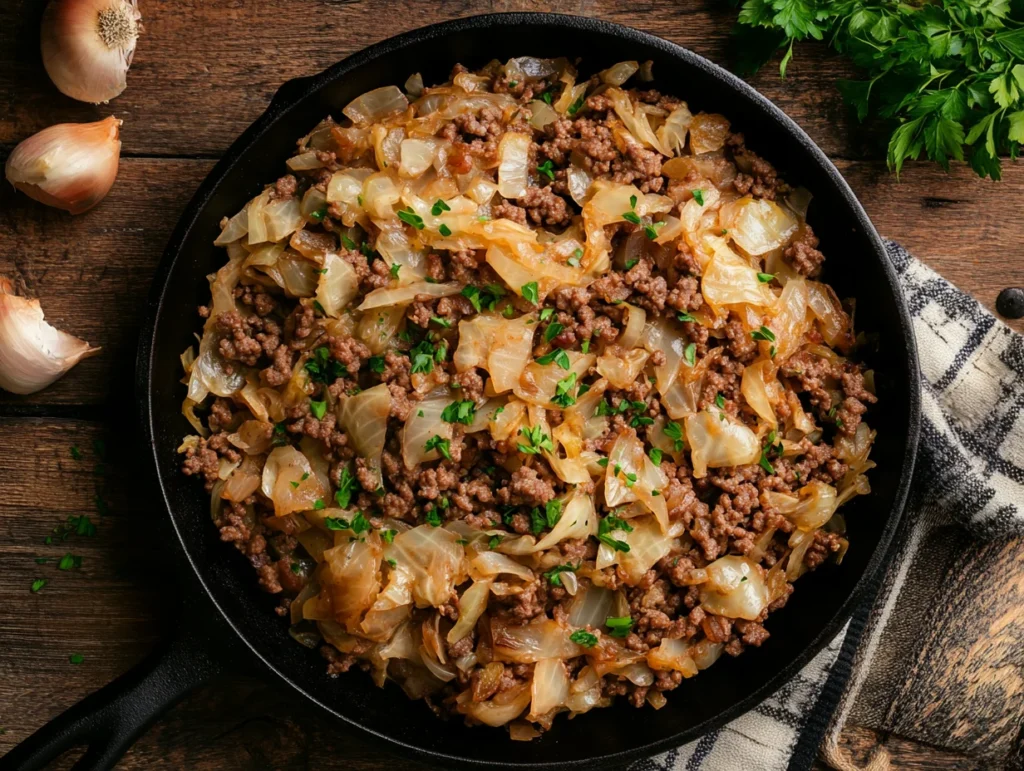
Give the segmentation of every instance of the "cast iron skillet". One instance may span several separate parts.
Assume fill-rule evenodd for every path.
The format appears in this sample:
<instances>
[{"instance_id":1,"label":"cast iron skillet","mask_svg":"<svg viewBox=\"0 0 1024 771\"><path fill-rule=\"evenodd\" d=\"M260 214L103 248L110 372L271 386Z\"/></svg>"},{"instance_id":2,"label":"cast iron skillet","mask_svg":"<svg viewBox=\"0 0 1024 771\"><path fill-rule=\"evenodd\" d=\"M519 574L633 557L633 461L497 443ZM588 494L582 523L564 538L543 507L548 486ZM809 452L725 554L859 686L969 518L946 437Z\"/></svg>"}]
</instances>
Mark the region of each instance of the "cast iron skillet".
<instances>
[{"instance_id":1,"label":"cast iron skillet","mask_svg":"<svg viewBox=\"0 0 1024 771\"><path fill-rule=\"evenodd\" d=\"M34 770L71 746L90 745L78 768L109 768L159 712L224 666L213 653L226 651L233 660L251 654L262 672L303 694L328 714L388 741L390 746L451 767L582 768L625 763L687 742L754 707L791 677L840 630L867 583L884 562L910 483L919 429L918 371L915 344L906 308L877 233L840 174L797 125L742 81L690 51L645 33L601 21L561 15L520 13L479 16L428 27L378 43L317 75L284 83L263 115L232 146L199 189L180 220L155 278L138 358L138 397L164 506L174 529L168 545L179 553L186 613L180 633L146 662L43 727L0 761L0 769ZM826 277L842 297L857 297L857 328L878 334L879 348L870 363L876 369L879 400L869 419L878 430L870 495L856 499L844 509L852 545L841 567L829 564L800 581L786 608L770 617L770 641L734 660L726 659L673 691L664 709L638 712L622 704L570 721L562 719L542 739L529 743L511 743L503 732L437 720L421 702L408 701L394 684L379 690L360 672L330 680L321 656L296 644L272 609L274 600L258 590L250 565L220 539L210 521L207 498L195 481L180 474L176 447L189 429L179 412L183 394L179 358L199 325L193 310L209 298L206 277L224 262L223 250L212 247L221 217L239 210L266 182L277 178L298 137L360 93L385 84L402 84L411 72L422 71L425 83L442 82L456 61L473 67L519 55L582 57L586 73L622 60L654 60L655 86L687 100L692 109L724 113L747 137L749 146L778 166L785 179L814 192L810 218L828 256Z\"/></svg>"}]
</instances>

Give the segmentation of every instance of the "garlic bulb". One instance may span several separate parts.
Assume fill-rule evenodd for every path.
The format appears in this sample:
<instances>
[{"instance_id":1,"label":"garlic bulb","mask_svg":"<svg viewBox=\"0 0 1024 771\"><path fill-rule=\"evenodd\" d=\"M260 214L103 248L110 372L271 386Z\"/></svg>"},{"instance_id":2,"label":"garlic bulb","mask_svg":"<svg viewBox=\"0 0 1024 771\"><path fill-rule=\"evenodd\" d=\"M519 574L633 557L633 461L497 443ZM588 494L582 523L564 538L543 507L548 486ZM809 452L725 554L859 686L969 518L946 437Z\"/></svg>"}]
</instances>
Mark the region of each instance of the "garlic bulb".
<instances>
[{"instance_id":1,"label":"garlic bulb","mask_svg":"<svg viewBox=\"0 0 1024 771\"><path fill-rule=\"evenodd\" d=\"M9 156L6 165L6 178L18 189L39 202L78 214L92 208L106 196L113 184L118 170L120 149L119 130L122 121L111 116L99 122L83 124L59 124L43 130L20 143Z\"/></svg>"},{"instance_id":2,"label":"garlic bulb","mask_svg":"<svg viewBox=\"0 0 1024 771\"><path fill-rule=\"evenodd\" d=\"M141 25L136 0L51 0L43 15L41 33L42 58L46 71L59 90L72 98L91 103L106 102L120 94L126 88L126 73L131 63Z\"/></svg>"},{"instance_id":3,"label":"garlic bulb","mask_svg":"<svg viewBox=\"0 0 1024 771\"><path fill-rule=\"evenodd\" d=\"M38 300L29 300L14 294L11 282L5 276L0 276L0 388L18 394L30 394L39 391L58 379L82 359L97 353L100 349L91 347L88 343L56 329L44 321L44 315Z\"/></svg>"}]
</instances>

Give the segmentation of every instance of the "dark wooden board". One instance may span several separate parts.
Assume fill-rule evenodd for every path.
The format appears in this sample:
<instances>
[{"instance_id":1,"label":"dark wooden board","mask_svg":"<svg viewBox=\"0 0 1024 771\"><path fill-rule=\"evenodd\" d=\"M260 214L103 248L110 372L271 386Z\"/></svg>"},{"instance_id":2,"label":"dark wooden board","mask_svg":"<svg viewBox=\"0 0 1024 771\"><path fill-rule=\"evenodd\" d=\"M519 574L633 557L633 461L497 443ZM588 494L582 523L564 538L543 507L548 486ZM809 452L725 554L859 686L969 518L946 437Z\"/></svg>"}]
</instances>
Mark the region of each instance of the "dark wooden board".
<instances>
[{"instance_id":1,"label":"dark wooden board","mask_svg":"<svg viewBox=\"0 0 1024 771\"><path fill-rule=\"evenodd\" d=\"M41 300L49 320L105 349L66 378L35 397L0 396L0 483L0 753L140 659L164 631L169 590L148 518L157 515L131 443L123 441L124 416L134 411L132 370L137 331L154 268L181 211L218 156L265 107L282 81L315 72L372 42L434 21L492 11L552 10L600 17L651 31L729 66L733 58L728 36L737 11L726 3L654 1L625 5L604 0L559 4L505 0L474 2L292 0L286 4L268 1L141 0L145 28L124 94L108 106L80 105L60 95L45 76L37 48L40 1L13 0L0 6L0 158L21 139L55 122L95 120L112 113L125 119L121 172L111 195L95 211L77 218L39 206L4 185L0 194L0 270ZM893 768L989 769L1021 762L1020 605L1023 546L1018 542L968 547L947 578L948 607L922 635L922 654L904 681L897 718L885 733L853 725L843 733L842 745L862 768L875 748L884 746ZM911 163L898 181L884 168L884 131L876 124L858 125L843 107L833 81L856 73L821 45L800 47L784 82L772 66L750 81L802 125L842 170L884 236L901 241L926 263L992 308L999 289L1024 282L1024 219L1018 215L1024 188L1024 167L1007 164L1002 184L979 180L961 164L948 175L929 163ZM324 719L297 696L238 675L221 679L198 691L157 722L119 766L126 769L418 768L387 753L379 744ZM47 546L42 541L54 526L80 513L92 516L98 535ZM973 724L977 703L998 700L999 725ZM67 552L83 557L81 569L60 572L54 562L35 564L36 557L59 558ZM105 438L109 456L99 461L92 440ZM40 592L29 591L35 577L50 581ZM69 663L73 652L85 655L82 665Z\"/></svg>"}]
</instances>

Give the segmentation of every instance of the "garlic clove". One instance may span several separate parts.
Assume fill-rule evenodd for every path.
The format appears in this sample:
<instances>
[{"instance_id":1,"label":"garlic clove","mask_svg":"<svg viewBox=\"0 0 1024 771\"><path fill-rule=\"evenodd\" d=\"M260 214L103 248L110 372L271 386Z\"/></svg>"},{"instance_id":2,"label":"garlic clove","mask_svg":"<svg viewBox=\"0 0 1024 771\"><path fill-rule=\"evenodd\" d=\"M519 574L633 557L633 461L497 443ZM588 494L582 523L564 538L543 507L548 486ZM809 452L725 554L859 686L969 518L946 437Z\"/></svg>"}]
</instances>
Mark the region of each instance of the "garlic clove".
<instances>
[{"instance_id":1,"label":"garlic clove","mask_svg":"<svg viewBox=\"0 0 1024 771\"><path fill-rule=\"evenodd\" d=\"M8 158L5 171L7 179L18 189L39 202L77 214L87 211L101 201L110 190L117 175L120 151L119 128L123 121L110 116L102 121L84 124L59 124L43 130L20 143Z\"/></svg>"},{"instance_id":2,"label":"garlic clove","mask_svg":"<svg viewBox=\"0 0 1024 771\"><path fill-rule=\"evenodd\" d=\"M61 92L75 99L92 103L106 102L120 94L126 88L126 73L131 63L141 25L136 0L51 0L43 15L41 31L41 47L44 66L51 79Z\"/></svg>"},{"instance_id":3,"label":"garlic clove","mask_svg":"<svg viewBox=\"0 0 1024 771\"><path fill-rule=\"evenodd\" d=\"M57 380L82 359L97 354L101 349L91 347L88 343L46 324L39 301L27 299L14 294L11 282L5 276L0 276L0 388L18 394L29 394L37 392Z\"/></svg>"}]
</instances>

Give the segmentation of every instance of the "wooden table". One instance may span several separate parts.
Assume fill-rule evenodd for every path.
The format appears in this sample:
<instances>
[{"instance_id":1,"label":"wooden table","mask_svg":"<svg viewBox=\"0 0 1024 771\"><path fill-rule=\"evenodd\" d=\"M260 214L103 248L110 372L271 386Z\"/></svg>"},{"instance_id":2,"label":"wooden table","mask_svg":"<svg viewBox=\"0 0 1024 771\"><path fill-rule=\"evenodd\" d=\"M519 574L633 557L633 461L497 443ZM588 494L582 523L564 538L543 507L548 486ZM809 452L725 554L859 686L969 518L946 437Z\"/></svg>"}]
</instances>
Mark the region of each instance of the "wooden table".
<instances>
[{"instance_id":1,"label":"wooden table","mask_svg":"<svg viewBox=\"0 0 1024 771\"><path fill-rule=\"evenodd\" d=\"M109 106L95 107L71 101L56 92L40 65L38 30L41 2L11 0L0 7L0 143L6 154L19 140L55 122L95 120L112 113L124 119L121 171L111 195L96 210L75 218L36 204L5 186L0 194L0 270L42 299L49 320L104 349L56 385L30 398L0 397L0 755L50 718L136 663L161 635L170 588L158 568L161 545L147 538L155 511L150 491L133 482L140 472L124 434L134 413L132 368L140 317L155 265L179 213L220 154L263 109L281 81L310 74L384 37L447 18L488 11L555 10L602 17L661 35L726 65L730 64L729 33L736 12L723 3L652 0L643 4L587 0L555 6L530 0L444 3L412 0L397 4L374 0L231 0L141 0L145 26L125 92ZM852 121L832 83L854 73L822 47L800 47L784 82L771 67L751 82L802 125L846 175L883 235L894 238L991 309L999 290L1024 276L1023 166L1006 163L1001 185L981 180L960 164L947 175L930 163L910 163L899 181L885 170L884 135ZM397 766L382 748L321 718L297 698L254 680L234 677L203 688L165 716L133 748L120 767L225 769L339 767L371 769ZM886 745L897 767L996 768L1021 747L966 748L955 732L936 746L850 726L843 741L861 763L874 746ZM1009 623L984 601L969 606L967 659L983 657L985 649L1021 628L1019 608ZM1002 543L993 569L1002 587L1024 582L1024 544ZM45 546L43 537L70 515L89 514L98 525L97 536ZM63 572L34 558L58 558L68 551L83 557L80 569ZM1020 722L1020 690L1003 717ZM36 577L50 582L37 594L29 591ZM85 656L78 666L68 660L75 653ZM960 562L969 570L973 551ZM984 669L981 678L1004 676Z\"/></svg>"}]
</instances>

